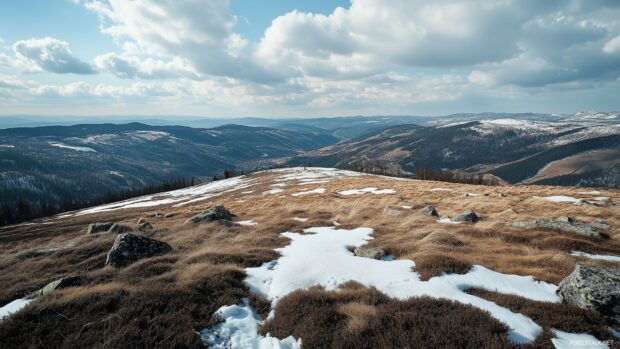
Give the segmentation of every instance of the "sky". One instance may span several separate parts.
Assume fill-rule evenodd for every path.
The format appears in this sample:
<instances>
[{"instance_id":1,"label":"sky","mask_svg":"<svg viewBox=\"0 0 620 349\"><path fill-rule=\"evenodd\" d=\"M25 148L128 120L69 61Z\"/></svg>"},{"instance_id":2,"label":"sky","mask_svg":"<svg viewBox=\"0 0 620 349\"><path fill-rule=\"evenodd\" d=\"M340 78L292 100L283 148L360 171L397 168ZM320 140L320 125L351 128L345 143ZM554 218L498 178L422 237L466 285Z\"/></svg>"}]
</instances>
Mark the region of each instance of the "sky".
<instances>
[{"instance_id":1,"label":"sky","mask_svg":"<svg viewBox=\"0 0 620 349\"><path fill-rule=\"evenodd\" d=\"M450 0L135 0L22 0L0 2L0 115L187 115L218 117L260 116L265 117L300 117L356 115L442 115L454 113L491 111L513 112L572 113L587 110L620 111L620 0L500 0L494 1Z\"/></svg>"}]
</instances>

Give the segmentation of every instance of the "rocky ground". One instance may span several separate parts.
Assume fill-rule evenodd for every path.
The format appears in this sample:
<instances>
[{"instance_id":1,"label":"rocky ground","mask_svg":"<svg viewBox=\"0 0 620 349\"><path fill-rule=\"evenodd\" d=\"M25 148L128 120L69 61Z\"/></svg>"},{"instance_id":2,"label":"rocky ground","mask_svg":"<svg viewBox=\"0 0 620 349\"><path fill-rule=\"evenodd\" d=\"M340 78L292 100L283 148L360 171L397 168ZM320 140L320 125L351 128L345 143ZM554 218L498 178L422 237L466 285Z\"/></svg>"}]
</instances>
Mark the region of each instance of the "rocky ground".
<instances>
[{"instance_id":1,"label":"rocky ground","mask_svg":"<svg viewBox=\"0 0 620 349\"><path fill-rule=\"evenodd\" d=\"M297 168L268 171L71 213L0 230L0 341L6 347L187 347L376 348L417 347L472 348L522 347L527 348L620 347L620 194L618 190L541 186L479 186L398 179L329 169Z\"/></svg>"}]
</instances>

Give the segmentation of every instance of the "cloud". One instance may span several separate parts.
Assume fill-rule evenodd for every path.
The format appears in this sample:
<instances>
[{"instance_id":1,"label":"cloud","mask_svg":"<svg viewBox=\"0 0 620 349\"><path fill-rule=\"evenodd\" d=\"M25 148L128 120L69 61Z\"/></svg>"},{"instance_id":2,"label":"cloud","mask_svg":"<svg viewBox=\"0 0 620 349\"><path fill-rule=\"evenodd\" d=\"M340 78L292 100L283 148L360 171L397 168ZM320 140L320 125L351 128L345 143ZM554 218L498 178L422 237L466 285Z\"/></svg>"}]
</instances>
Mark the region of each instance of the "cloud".
<instances>
[{"instance_id":1,"label":"cloud","mask_svg":"<svg viewBox=\"0 0 620 349\"><path fill-rule=\"evenodd\" d=\"M612 39L605 43L604 48L603 46L603 51L608 54L615 54L620 53L620 34Z\"/></svg>"},{"instance_id":2,"label":"cloud","mask_svg":"<svg viewBox=\"0 0 620 349\"><path fill-rule=\"evenodd\" d=\"M27 88L27 84L14 75L0 75L0 88L11 89L23 89Z\"/></svg>"},{"instance_id":3,"label":"cloud","mask_svg":"<svg viewBox=\"0 0 620 349\"><path fill-rule=\"evenodd\" d=\"M388 3L378 0L353 0L349 9L339 8L329 15L292 12L275 19L258 46L256 56L275 67L291 65L290 69L303 71L305 75L326 78L349 78L382 73L390 69L426 69L471 68L470 81L481 86L513 84L525 87L596 78L615 79L620 69L618 63L602 55L620 49L620 39L608 41L609 37L618 33L618 25L598 19L592 12L608 7L620 15L617 2L602 2L598 5L578 0L557 2L523 1L480 2L449 0L432 2L417 0L395 0Z\"/></svg>"},{"instance_id":4,"label":"cloud","mask_svg":"<svg viewBox=\"0 0 620 349\"><path fill-rule=\"evenodd\" d=\"M18 59L31 64L31 71L44 71L61 74L73 73L74 74L96 74L96 71L87 63L83 62L73 55L69 47L69 43L56 39L47 37L45 38L38 38L18 41L13 44L13 49Z\"/></svg>"},{"instance_id":5,"label":"cloud","mask_svg":"<svg viewBox=\"0 0 620 349\"><path fill-rule=\"evenodd\" d=\"M516 100L551 90L560 94L572 89L613 89L620 80L620 3L616 0L567 0L551 1L529 0L478 1L462 0L352 0L348 6L335 8L331 13L321 14L293 11L274 18L259 40L253 42L236 32L237 17L233 14L228 0L81 0L76 2L99 16L100 30L118 45L118 52L101 53L89 65L72 55L67 43L53 39L34 39L14 43L15 58L0 54L0 68L62 72L108 72L111 83L95 85L86 83L28 85L27 91L32 97L114 101L136 103L151 99L186 105L232 108L252 112L277 109L303 113L353 110L360 113L394 107L411 110L420 105L474 105L481 100Z\"/></svg>"},{"instance_id":6,"label":"cloud","mask_svg":"<svg viewBox=\"0 0 620 349\"><path fill-rule=\"evenodd\" d=\"M143 53L153 56L180 58L190 63L197 72L204 75L219 76L269 83L280 79L278 72L264 70L259 63L251 59L247 41L232 31L237 19L230 11L229 0L217 0L205 1L197 0L173 1L139 0L135 1L113 0L101 1L96 0L84 2L84 7L98 14L102 22L102 31L124 46L128 45L138 49Z\"/></svg>"},{"instance_id":7,"label":"cloud","mask_svg":"<svg viewBox=\"0 0 620 349\"><path fill-rule=\"evenodd\" d=\"M33 95L37 96L52 97L78 98L91 97L100 99L123 100L127 100L131 98L170 97L178 96L180 92L180 86L174 83L170 84L165 84L140 82L136 82L128 86L115 86L107 84L102 84L92 85L81 81L64 85L41 85L31 88L29 92Z\"/></svg>"},{"instance_id":8,"label":"cloud","mask_svg":"<svg viewBox=\"0 0 620 349\"><path fill-rule=\"evenodd\" d=\"M98 56L94 59L95 65L99 70L107 71L120 78L162 79L186 78L195 79L200 79L199 74L186 62L183 59L176 57L168 61L164 61L151 58L143 60L135 56L126 56L113 53L110 53Z\"/></svg>"}]
</instances>

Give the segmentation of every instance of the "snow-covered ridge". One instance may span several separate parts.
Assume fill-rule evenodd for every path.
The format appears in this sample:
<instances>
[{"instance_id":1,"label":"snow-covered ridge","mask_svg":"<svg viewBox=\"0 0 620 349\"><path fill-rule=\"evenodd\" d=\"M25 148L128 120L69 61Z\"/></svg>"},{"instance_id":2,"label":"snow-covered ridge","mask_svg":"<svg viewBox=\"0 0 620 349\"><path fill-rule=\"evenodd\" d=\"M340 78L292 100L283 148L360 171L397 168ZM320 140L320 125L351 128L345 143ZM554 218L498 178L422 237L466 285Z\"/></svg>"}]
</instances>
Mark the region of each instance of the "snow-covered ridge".
<instances>
[{"instance_id":1,"label":"snow-covered ridge","mask_svg":"<svg viewBox=\"0 0 620 349\"><path fill-rule=\"evenodd\" d=\"M124 132L117 134L97 134L82 138L71 138L67 139L87 144L115 145L119 140L123 140L124 143L140 143L154 141L162 139L167 139L171 141L175 141L178 139L167 132L159 131L138 130L140 131Z\"/></svg>"},{"instance_id":2,"label":"snow-covered ridge","mask_svg":"<svg viewBox=\"0 0 620 349\"><path fill-rule=\"evenodd\" d=\"M92 148L88 147L84 147L67 145L63 143L56 142L54 143L50 143L50 146L55 147L73 150L77 151L88 152L96 152L96 150Z\"/></svg>"},{"instance_id":3,"label":"snow-covered ridge","mask_svg":"<svg viewBox=\"0 0 620 349\"><path fill-rule=\"evenodd\" d=\"M535 121L511 119L496 119L492 120L483 120L469 129L473 130L482 135L486 135L495 134L508 131L513 131L521 133L534 134L547 134L560 132L576 128L573 125L554 123Z\"/></svg>"},{"instance_id":4,"label":"snow-covered ridge","mask_svg":"<svg viewBox=\"0 0 620 349\"><path fill-rule=\"evenodd\" d=\"M182 189L135 198L119 202L99 206L75 212L65 214L58 217L66 217L74 215L83 215L124 209L148 207L152 207L174 203L177 207L213 198L221 195L250 187L260 182L259 175L269 173L274 175L270 177L275 183L271 186L275 188L262 193L266 195L280 193L285 190L281 188L289 182L295 182L300 185L318 181L325 183L337 178L358 178L369 175L360 173L332 168L311 168L295 167L262 171L249 175L226 179ZM321 188L307 191L300 195L325 193L325 189Z\"/></svg>"}]
</instances>

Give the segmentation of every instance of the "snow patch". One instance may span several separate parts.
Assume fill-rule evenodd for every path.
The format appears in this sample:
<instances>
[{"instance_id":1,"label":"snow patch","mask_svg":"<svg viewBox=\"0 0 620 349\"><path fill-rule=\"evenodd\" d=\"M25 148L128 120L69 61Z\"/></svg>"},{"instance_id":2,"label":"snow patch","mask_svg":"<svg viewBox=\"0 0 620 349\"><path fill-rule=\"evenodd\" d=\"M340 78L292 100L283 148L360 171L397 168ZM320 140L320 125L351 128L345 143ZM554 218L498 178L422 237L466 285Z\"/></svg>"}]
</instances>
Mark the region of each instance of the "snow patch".
<instances>
[{"instance_id":1,"label":"snow patch","mask_svg":"<svg viewBox=\"0 0 620 349\"><path fill-rule=\"evenodd\" d=\"M55 147L67 149L84 152L96 152L96 150L92 148L88 147L86 147L72 146L61 143L50 143L50 146Z\"/></svg>"},{"instance_id":2,"label":"snow patch","mask_svg":"<svg viewBox=\"0 0 620 349\"><path fill-rule=\"evenodd\" d=\"M326 192L326 189L324 188L317 188L312 190L291 194L291 196L295 197L308 195L315 194L322 194Z\"/></svg>"},{"instance_id":3,"label":"snow patch","mask_svg":"<svg viewBox=\"0 0 620 349\"><path fill-rule=\"evenodd\" d=\"M586 192L579 192L576 194L583 195L598 195L601 193L598 191L588 191Z\"/></svg>"},{"instance_id":4,"label":"snow patch","mask_svg":"<svg viewBox=\"0 0 620 349\"><path fill-rule=\"evenodd\" d=\"M589 259L600 260L615 262L620 262L620 256L604 255L596 255L590 254L583 252L577 251L573 251L572 253L571 251L571 256L589 258Z\"/></svg>"},{"instance_id":5,"label":"snow patch","mask_svg":"<svg viewBox=\"0 0 620 349\"><path fill-rule=\"evenodd\" d=\"M297 185L304 186L302 185L319 184L323 184L331 182L328 180L314 180L306 181L308 180L303 180Z\"/></svg>"},{"instance_id":6,"label":"snow patch","mask_svg":"<svg viewBox=\"0 0 620 349\"><path fill-rule=\"evenodd\" d=\"M279 188L276 188L266 191L263 192L263 195L270 195L280 193L284 191L283 189Z\"/></svg>"},{"instance_id":7,"label":"snow patch","mask_svg":"<svg viewBox=\"0 0 620 349\"><path fill-rule=\"evenodd\" d=\"M584 333L580 334L569 333L553 329L556 336L553 338L551 340L553 344L556 349L572 349L581 348L598 349L609 348L606 341L601 341L589 334Z\"/></svg>"},{"instance_id":8,"label":"snow patch","mask_svg":"<svg viewBox=\"0 0 620 349\"><path fill-rule=\"evenodd\" d=\"M370 188L356 189L349 190L338 192L339 194L344 196L359 195L367 193L371 193L376 195L387 194L392 194L396 192L394 189L380 189L373 187L368 187Z\"/></svg>"},{"instance_id":9,"label":"snow patch","mask_svg":"<svg viewBox=\"0 0 620 349\"><path fill-rule=\"evenodd\" d=\"M239 348L248 349L301 349L301 340L296 340L291 336L281 340L270 336L271 335L263 336L258 334L258 327L262 322L259 316L249 305L248 299L244 299L242 305L231 305L222 307L214 314L225 320L223 322L216 325L212 328L203 329L200 333L204 342L211 348L220 349L235 349Z\"/></svg>"},{"instance_id":10,"label":"snow patch","mask_svg":"<svg viewBox=\"0 0 620 349\"><path fill-rule=\"evenodd\" d=\"M245 221L241 221L235 222L238 224L244 226L253 226L259 224L251 220L243 220Z\"/></svg>"},{"instance_id":11,"label":"snow patch","mask_svg":"<svg viewBox=\"0 0 620 349\"><path fill-rule=\"evenodd\" d=\"M308 218L298 217L294 217L293 220L301 222L305 222L309 219Z\"/></svg>"},{"instance_id":12,"label":"snow patch","mask_svg":"<svg viewBox=\"0 0 620 349\"><path fill-rule=\"evenodd\" d=\"M16 299L0 308L0 320L4 319L5 318L18 311L30 303L33 300L27 299Z\"/></svg>"},{"instance_id":13,"label":"snow patch","mask_svg":"<svg viewBox=\"0 0 620 349\"><path fill-rule=\"evenodd\" d=\"M454 221L449 217L443 217L438 220L437 219L437 223L444 224L452 224L457 225L455 224L460 224L463 222L459 221Z\"/></svg>"},{"instance_id":14,"label":"snow patch","mask_svg":"<svg viewBox=\"0 0 620 349\"><path fill-rule=\"evenodd\" d=\"M533 196L533 198L540 199L556 203L571 203L577 205L581 204L583 200L568 196L559 195L557 196L549 196L545 197Z\"/></svg>"},{"instance_id":15,"label":"snow patch","mask_svg":"<svg viewBox=\"0 0 620 349\"><path fill-rule=\"evenodd\" d=\"M280 235L291 239L290 245L275 250L282 255L279 259L264 264L260 267L246 269L246 282L252 291L263 295L272 301L272 306L276 305L278 300L295 290L308 288L318 284L329 290L336 290L342 283L353 280L365 285L375 287L390 296L400 299L421 296L450 299L488 311L493 317L508 325L510 329L508 335L514 343L527 343L532 341L542 332L542 328L526 316L513 312L494 303L466 293L466 289L479 288L500 293L516 295L537 301L560 302L560 298L555 294L557 287L552 284L536 281L530 276L523 276L502 274L476 265L465 275L447 274L425 281L421 281L417 272L413 272L414 262L410 260L397 260L389 262L357 257L350 251L350 247L357 247L365 244L372 239L373 228L360 228L349 230L332 227L317 227L304 230L305 234L287 232Z\"/></svg>"}]
</instances>

